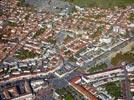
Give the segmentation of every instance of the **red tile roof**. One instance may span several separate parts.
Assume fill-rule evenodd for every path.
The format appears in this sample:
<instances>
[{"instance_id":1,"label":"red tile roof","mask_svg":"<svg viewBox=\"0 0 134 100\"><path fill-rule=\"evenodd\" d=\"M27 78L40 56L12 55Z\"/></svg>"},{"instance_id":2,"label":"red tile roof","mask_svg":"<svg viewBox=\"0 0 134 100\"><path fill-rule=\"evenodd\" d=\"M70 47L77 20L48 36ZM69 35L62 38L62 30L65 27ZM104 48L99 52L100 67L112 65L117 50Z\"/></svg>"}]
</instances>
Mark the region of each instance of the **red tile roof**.
<instances>
[{"instance_id":1,"label":"red tile roof","mask_svg":"<svg viewBox=\"0 0 134 100\"><path fill-rule=\"evenodd\" d=\"M74 83L77 81L81 79L81 77L76 77L74 78L73 78L70 82L73 87L77 90L79 91L77 92L79 92L85 96L87 96L89 100L97 100L97 97L91 93L90 89L85 88L81 85Z\"/></svg>"}]
</instances>

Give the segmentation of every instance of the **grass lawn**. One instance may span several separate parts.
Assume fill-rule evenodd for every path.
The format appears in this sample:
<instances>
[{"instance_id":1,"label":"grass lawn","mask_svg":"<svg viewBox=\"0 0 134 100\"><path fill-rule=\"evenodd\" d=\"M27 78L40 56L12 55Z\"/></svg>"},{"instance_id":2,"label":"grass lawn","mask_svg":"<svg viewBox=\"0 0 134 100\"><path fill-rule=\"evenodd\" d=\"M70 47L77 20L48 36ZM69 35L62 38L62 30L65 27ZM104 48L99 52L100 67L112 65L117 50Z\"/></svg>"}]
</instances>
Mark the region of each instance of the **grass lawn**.
<instances>
[{"instance_id":1,"label":"grass lawn","mask_svg":"<svg viewBox=\"0 0 134 100\"><path fill-rule=\"evenodd\" d=\"M74 100L72 95L71 94L67 94L66 96L65 94L65 100Z\"/></svg>"},{"instance_id":2,"label":"grass lawn","mask_svg":"<svg viewBox=\"0 0 134 100\"><path fill-rule=\"evenodd\" d=\"M21 59L33 58L39 55L39 54L26 50L20 50L22 51L17 51L16 55L15 56L16 58Z\"/></svg>"},{"instance_id":3,"label":"grass lawn","mask_svg":"<svg viewBox=\"0 0 134 100\"><path fill-rule=\"evenodd\" d=\"M116 56L111 59L111 64L115 66L124 61L129 63L133 63L134 59L134 53L132 49L131 51L129 51L123 54L122 52L117 53Z\"/></svg>"},{"instance_id":4,"label":"grass lawn","mask_svg":"<svg viewBox=\"0 0 134 100\"><path fill-rule=\"evenodd\" d=\"M17 23L12 21L9 21L8 19L7 24L12 27L18 26L17 25Z\"/></svg>"},{"instance_id":5,"label":"grass lawn","mask_svg":"<svg viewBox=\"0 0 134 100\"><path fill-rule=\"evenodd\" d=\"M129 20L129 21L134 23L134 13L130 13L128 20Z\"/></svg>"},{"instance_id":6,"label":"grass lawn","mask_svg":"<svg viewBox=\"0 0 134 100\"><path fill-rule=\"evenodd\" d=\"M116 6L123 7L127 5L134 4L134 0L65 0L63 1L68 1L80 6L85 6L92 7L96 7L94 6L107 8L111 7L109 8Z\"/></svg>"},{"instance_id":7,"label":"grass lawn","mask_svg":"<svg viewBox=\"0 0 134 100\"><path fill-rule=\"evenodd\" d=\"M99 64L94 67L91 68L87 71L91 73L102 71L107 68L107 64L103 63L101 64Z\"/></svg>"}]
</instances>

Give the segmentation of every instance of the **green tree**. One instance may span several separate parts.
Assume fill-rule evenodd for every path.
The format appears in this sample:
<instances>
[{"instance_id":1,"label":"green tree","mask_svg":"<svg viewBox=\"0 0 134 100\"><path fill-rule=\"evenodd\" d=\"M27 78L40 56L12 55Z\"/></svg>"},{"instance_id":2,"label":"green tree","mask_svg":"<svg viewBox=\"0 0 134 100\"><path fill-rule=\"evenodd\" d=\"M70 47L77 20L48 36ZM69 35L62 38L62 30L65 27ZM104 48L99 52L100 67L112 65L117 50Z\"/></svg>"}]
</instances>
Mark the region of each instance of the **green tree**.
<instances>
[{"instance_id":1,"label":"green tree","mask_svg":"<svg viewBox=\"0 0 134 100\"><path fill-rule=\"evenodd\" d=\"M115 100L117 100L121 95L121 87L118 85L120 84L114 83L110 82L112 83L107 83L106 86L106 92L107 90L110 95L115 97Z\"/></svg>"}]
</instances>

